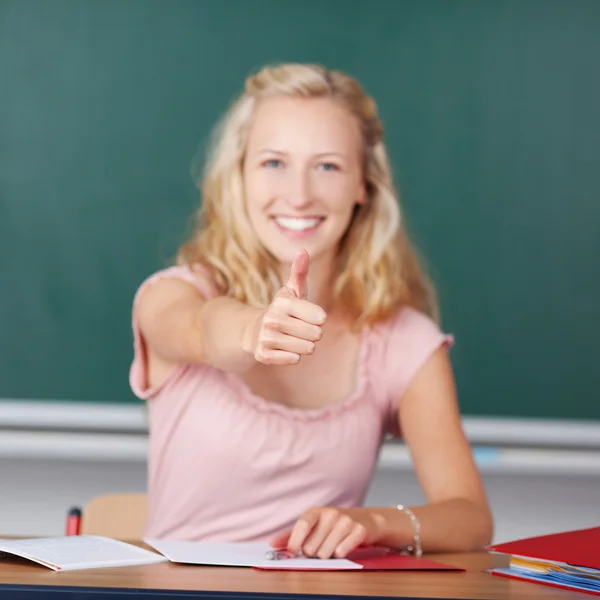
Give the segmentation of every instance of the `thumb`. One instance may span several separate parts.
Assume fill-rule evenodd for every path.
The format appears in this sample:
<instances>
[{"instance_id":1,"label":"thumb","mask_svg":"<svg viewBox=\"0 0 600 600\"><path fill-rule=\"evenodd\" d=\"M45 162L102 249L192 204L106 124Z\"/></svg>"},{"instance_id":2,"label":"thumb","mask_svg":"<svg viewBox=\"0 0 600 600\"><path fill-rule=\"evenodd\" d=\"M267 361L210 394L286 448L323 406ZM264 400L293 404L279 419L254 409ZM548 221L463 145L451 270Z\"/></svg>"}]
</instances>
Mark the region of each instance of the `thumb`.
<instances>
[{"instance_id":1,"label":"thumb","mask_svg":"<svg viewBox=\"0 0 600 600\"><path fill-rule=\"evenodd\" d=\"M299 250L292 263L290 275L286 287L292 291L298 298L306 299L308 294L307 279L310 259L306 250Z\"/></svg>"}]
</instances>

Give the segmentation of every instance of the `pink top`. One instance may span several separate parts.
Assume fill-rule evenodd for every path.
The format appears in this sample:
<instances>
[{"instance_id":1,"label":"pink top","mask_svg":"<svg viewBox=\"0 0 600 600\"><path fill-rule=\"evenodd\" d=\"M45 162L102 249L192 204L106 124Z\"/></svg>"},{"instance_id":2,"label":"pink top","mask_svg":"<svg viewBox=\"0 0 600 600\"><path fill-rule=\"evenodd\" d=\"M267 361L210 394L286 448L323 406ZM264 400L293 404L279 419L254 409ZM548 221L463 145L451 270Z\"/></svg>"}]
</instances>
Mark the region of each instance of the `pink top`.
<instances>
[{"instance_id":1,"label":"pink top","mask_svg":"<svg viewBox=\"0 0 600 600\"><path fill-rule=\"evenodd\" d=\"M433 321L413 309L405 308L390 322L363 332L355 390L342 402L319 409L296 409L267 401L251 392L244 382L234 375L205 365L185 365L174 368L164 383L154 388L147 387L143 340L136 322L136 302L142 287L162 277L180 278L194 284L207 299L217 292L202 284L186 266L176 266L156 273L142 284L134 301L133 320L135 354L130 373L130 383L135 395L148 401L150 436L148 467L148 496L149 508L146 536L181 540L260 541L291 527L302 512L313 506L353 507L362 503L377 461L384 434L396 432L395 417L398 403L420 367L439 346L452 344L452 337L442 334Z\"/></svg>"}]
</instances>

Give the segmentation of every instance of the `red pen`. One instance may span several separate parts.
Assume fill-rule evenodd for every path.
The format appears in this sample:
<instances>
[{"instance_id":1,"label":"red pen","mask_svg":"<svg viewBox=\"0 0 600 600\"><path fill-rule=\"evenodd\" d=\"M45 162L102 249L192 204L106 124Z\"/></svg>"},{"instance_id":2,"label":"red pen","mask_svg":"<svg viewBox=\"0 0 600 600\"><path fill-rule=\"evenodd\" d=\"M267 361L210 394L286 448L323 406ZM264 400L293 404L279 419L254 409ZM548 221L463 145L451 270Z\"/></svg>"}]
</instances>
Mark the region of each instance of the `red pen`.
<instances>
[{"instance_id":1,"label":"red pen","mask_svg":"<svg viewBox=\"0 0 600 600\"><path fill-rule=\"evenodd\" d=\"M66 522L66 536L77 536L80 534L81 516L81 509L74 507L69 510Z\"/></svg>"}]
</instances>

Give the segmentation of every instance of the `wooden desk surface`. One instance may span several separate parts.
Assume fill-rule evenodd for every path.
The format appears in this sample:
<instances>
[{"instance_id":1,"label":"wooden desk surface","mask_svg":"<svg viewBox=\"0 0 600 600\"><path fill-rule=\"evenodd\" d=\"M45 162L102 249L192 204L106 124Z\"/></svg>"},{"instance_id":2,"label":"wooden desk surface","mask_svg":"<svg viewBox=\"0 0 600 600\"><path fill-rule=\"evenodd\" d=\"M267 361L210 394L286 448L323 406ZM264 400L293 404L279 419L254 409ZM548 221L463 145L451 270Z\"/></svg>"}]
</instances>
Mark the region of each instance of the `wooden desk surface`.
<instances>
[{"instance_id":1,"label":"wooden desk surface","mask_svg":"<svg viewBox=\"0 0 600 600\"><path fill-rule=\"evenodd\" d=\"M201 599L270 598L274 600L289 597L298 599L319 596L340 599L344 597L428 598L494 600L520 599L527 600L589 600L590 594L571 592L537 584L511 580L484 573L483 569L506 564L506 558L483 553L472 554L432 555L432 559L467 568L466 572L269 572L242 568L188 566L166 563L128 567L93 569L77 571L55 572L29 562L11 558L0 560L0 599L5 600L29 600L37 597L51 600L89 598L117 600L135 598L139 600L185 597Z\"/></svg>"}]
</instances>

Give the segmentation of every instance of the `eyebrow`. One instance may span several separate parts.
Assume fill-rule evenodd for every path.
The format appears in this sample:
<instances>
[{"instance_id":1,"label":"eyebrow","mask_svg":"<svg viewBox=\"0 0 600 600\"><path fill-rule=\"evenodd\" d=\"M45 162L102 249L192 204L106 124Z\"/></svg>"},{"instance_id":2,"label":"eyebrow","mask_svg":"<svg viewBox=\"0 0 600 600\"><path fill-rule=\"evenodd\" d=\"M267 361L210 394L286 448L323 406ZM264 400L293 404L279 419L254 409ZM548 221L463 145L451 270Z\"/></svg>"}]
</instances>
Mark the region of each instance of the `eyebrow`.
<instances>
[{"instance_id":1,"label":"eyebrow","mask_svg":"<svg viewBox=\"0 0 600 600\"><path fill-rule=\"evenodd\" d=\"M286 155L286 153L284 152L273 149L267 148L265 148L258 151L258 154L271 154L282 155Z\"/></svg>"},{"instance_id":2,"label":"eyebrow","mask_svg":"<svg viewBox=\"0 0 600 600\"><path fill-rule=\"evenodd\" d=\"M315 156L319 157L332 156L337 156L341 158L345 158L346 155L343 153L335 151L326 151L328 152L324 152L316 154Z\"/></svg>"},{"instance_id":3,"label":"eyebrow","mask_svg":"<svg viewBox=\"0 0 600 600\"><path fill-rule=\"evenodd\" d=\"M346 155L340 152L334 151L327 151L325 152L318 153L313 156L321 158L327 156L337 156L345 159ZM287 156L288 153L281 151L269 148L265 148L258 151L259 154L273 154L281 156Z\"/></svg>"}]
</instances>

